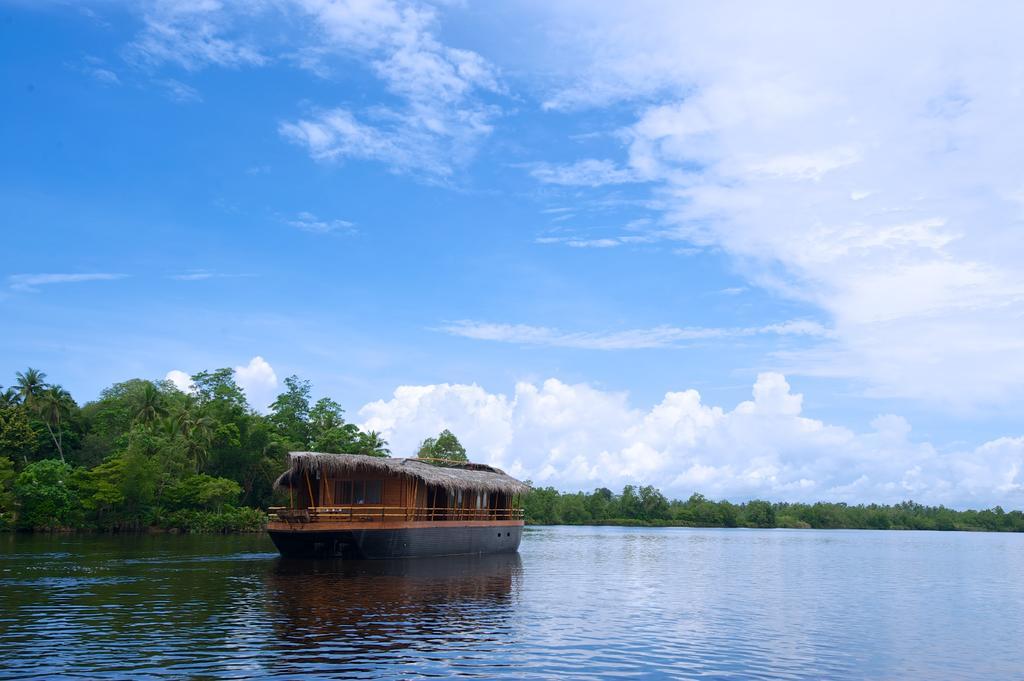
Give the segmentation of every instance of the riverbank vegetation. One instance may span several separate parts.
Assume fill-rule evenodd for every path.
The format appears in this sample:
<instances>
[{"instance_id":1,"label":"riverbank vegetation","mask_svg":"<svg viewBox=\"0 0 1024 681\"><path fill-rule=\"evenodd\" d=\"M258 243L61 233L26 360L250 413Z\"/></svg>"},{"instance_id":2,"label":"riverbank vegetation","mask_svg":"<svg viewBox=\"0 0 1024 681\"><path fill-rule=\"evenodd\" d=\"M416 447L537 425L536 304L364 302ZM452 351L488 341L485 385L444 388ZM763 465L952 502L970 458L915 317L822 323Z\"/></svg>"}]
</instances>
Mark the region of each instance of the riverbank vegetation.
<instances>
[{"instance_id":1,"label":"riverbank vegetation","mask_svg":"<svg viewBox=\"0 0 1024 681\"><path fill-rule=\"evenodd\" d=\"M695 493L686 500L669 500L656 488L626 486L620 495L602 487L591 493L561 493L553 488L535 488L524 500L527 522L532 524L605 525L782 528L951 530L1024 532L1024 514L1020 510L1007 512L998 506L992 509L959 511L940 506L926 506L910 501L892 505L850 505L843 503L792 503L755 500L737 504L726 501L714 501Z\"/></svg>"},{"instance_id":2,"label":"riverbank vegetation","mask_svg":"<svg viewBox=\"0 0 1024 681\"><path fill-rule=\"evenodd\" d=\"M288 450L310 450L387 456L387 443L375 432L364 432L345 420L341 405L327 397L312 402L310 383L293 376L285 379L285 390L263 415L251 408L231 369L199 372L191 377L192 386L187 394L168 381L131 380L106 388L97 400L79 406L65 389L48 381L45 373L31 368L16 375L15 384L0 392L0 527L26 529L86 529L108 531L155 529L190 531L241 531L261 529L265 520L263 509L272 504L272 480L285 468Z\"/></svg>"},{"instance_id":3,"label":"riverbank vegetation","mask_svg":"<svg viewBox=\"0 0 1024 681\"><path fill-rule=\"evenodd\" d=\"M275 500L271 482L287 465L287 452L298 450L389 456L388 444L377 432L365 432L345 420L342 406L326 396L313 402L310 383L295 376L284 379L285 389L263 414L252 409L229 368L193 374L188 393L168 381L129 380L109 387L94 401L79 405L62 386L48 381L45 372L30 368L16 375L14 384L0 391L0 529L127 531L160 530L195 532L257 531L265 525L265 510ZM999 509L959 511L907 502L890 506L872 505L772 503L760 499L739 504L710 500L696 493L686 500L670 500L653 487L625 487L620 494L602 487L591 493L561 493L553 488L538 488L523 498L529 524L598 524L664 526L831 528L1024 531L1024 513ZM422 442L416 455L427 459L467 460L466 451L453 433L447 430Z\"/></svg>"}]
</instances>

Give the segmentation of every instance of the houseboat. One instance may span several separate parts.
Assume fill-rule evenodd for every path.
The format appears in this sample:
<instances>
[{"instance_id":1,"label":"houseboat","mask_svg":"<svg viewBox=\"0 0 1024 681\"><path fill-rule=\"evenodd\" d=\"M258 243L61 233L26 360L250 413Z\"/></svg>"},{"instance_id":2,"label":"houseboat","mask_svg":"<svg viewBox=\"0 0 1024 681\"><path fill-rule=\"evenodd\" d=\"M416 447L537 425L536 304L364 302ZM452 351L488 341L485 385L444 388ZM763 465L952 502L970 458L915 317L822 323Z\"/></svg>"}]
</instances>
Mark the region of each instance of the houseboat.
<instances>
[{"instance_id":1,"label":"houseboat","mask_svg":"<svg viewBox=\"0 0 1024 681\"><path fill-rule=\"evenodd\" d=\"M470 463L309 452L291 452L289 469L276 480L274 489L288 489L289 507L271 507L267 530L276 547L285 557L332 556L378 559L389 558L517 552L524 523L520 499L530 487L494 467Z\"/></svg>"}]
</instances>

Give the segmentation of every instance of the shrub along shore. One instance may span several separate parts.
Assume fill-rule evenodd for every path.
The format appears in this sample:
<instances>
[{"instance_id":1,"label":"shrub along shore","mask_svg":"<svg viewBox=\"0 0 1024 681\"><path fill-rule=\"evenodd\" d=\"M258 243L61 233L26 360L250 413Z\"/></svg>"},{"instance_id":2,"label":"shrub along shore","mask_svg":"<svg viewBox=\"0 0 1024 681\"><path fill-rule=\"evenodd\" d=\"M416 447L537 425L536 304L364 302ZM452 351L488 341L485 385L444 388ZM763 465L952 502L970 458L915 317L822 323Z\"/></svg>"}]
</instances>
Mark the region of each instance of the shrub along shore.
<instances>
[{"instance_id":1,"label":"shrub along shore","mask_svg":"<svg viewBox=\"0 0 1024 681\"><path fill-rule=\"evenodd\" d=\"M387 444L377 432L365 432L345 420L343 408L328 396L312 401L310 383L295 376L285 378L285 389L263 414L252 409L229 368L193 374L186 392L169 381L130 380L110 386L94 401L79 406L64 388L48 381L45 373L31 368L16 374L14 385L0 391L0 530L133 532L146 531L214 532L260 531L266 523L265 508L287 502L273 493L272 480L287 467L287 451L299 450L389 456ZM1018 511L1005 512L1000 508L961 511L906 502L894 505L800 504L755 500L740 504L710 500L696 493L686 500L669 500L655 488L627 486L618 495L605 487L590 493L561 493L553 488L538 488L524 498L527 524L957 530L1024 531L1024 514ZM424 441L418 454L430 458L467 459L455 435L446 431Z\"/></svg>"},{"instance_id":2,"label":"shrub along shore","mask_svg":"<svg viewBox=\"0 0 1024 681\"><path fill-rule=\"evenodd\" d=\"M913 530L944 530L1024 532L1024 513L1018 510L1007 512L998 506L992 509L959 511L941 506L926 506L910 501L892 505L850 505L843 503L795 503L755 500L737 504L726 501L714 501L695 493L686 500L669 500L653 486L626 486L620 495L601 487L591 493L561 493L553 488L535 488L524 500L527 524L718 527Z\"/></svg>"}]
</instances>

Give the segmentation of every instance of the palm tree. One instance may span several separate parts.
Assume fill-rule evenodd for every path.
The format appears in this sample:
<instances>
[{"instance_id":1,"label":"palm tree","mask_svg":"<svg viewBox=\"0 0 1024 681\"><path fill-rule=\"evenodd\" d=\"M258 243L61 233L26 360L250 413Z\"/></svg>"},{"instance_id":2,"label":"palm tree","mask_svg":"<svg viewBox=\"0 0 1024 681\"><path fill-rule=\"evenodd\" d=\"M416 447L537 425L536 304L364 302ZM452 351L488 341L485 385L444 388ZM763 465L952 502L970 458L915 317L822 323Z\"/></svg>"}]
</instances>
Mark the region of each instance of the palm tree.
<instances>
[{"instance_id":1,"label":"palm tree","mask_svg":"<svg viewBox=\"0 0 1024 681\"><path fill-rule=\"evenodd\" d=\"M146 381L137 394L135 400L136 412L135 417L135 421L149 427L161 417L167 414L167 409L164 403L163 396L153 383Z\"/></svg>"},{"instance_id":2,"label":"palm tree","mask_svg":"<svg viewBox=\"0 0 1024 681\"><path fill-rule=\"evenodd\" d=\"M214 420L208 416L202 414L196 406L193 400L189 400L182 408L175 417L179 431L186 441L186 448L193 461L196 472L205 461L208 447L213 435Z\"/></svg>"},{"instance_id":3,"label":"palm tree","mask_svg":"<svg viewBox=\"0 0 1024 681\"><path fill-rule=\"evenodd\" d=\"M57 449L62 461L65 461L62 443L62 421L76 405L70 393L58 385L53 385L42 391L34 400L40 415Z\"/></svg>"},{"instance_id":4,"label":"palm tree","mask_svg":"<svg viewBox=\"0 0 1024 681\"><path fill-rule=\"evenodd\" d=\"M172 416L165 416L157 420L156 430L159 434L169 439L173 439L180 434L177 419Z\"/></svg>"},{"instance_id":5,"label":"palm tree","mask_svg":"<svg viewBox=\"0 0 1024 681\"><path fill-rule=\"evenodd\" d=\"M388 446L388 442L383 438L379 432L372 430L360 435L359 452L367 455L384 457L389 456L391 452Z\"/></svg>"},{"instance_id":6,"label":"palm tree","mask_svg":"<svg viewBox=\"0 0 1024 681\"><path fill-rule=\"evenodd\" d=\"M34 402L42 393L46 386L45 380L46 374L36 369L30 367L24 372L16 372L17 386L18 384L17 393L23 404L30 408L34 406Z\"/></svg>"},{"instance_id":7,"label":"palm tree","mask_svg":"<svg viewBox=\"0 0 1024 681\"><path fill-rule=\"evenodd\" d=\"M0 392L0 408L7 408L15 406L19 403L19 395L16 389L12 387L8 387L7 389Z\"/></svg>"}]
</instances>

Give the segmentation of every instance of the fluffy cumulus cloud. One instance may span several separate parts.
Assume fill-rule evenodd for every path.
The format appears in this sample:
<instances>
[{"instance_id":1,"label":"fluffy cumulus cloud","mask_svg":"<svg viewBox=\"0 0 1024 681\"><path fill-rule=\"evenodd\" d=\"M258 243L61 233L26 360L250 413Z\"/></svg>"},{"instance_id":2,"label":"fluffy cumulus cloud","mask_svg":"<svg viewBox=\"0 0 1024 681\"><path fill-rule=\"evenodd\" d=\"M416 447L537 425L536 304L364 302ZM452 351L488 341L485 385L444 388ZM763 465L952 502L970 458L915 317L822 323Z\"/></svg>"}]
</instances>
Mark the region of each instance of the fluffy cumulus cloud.
<instances>
[{"instance_id":1,"label":"fluffy cumulus cloud","mask_svg":"<svg viewBox=\"0 0 1024 681\"><path fill-rule=\"evenodd\" d=\"M277 395L278 381L276 374L272 366L262 356L254 356L248 364L234 367L235 379L238 384L245 392L250 404L259 411L265 411Z\"/></svg>"},{"instance_id":2,"label":"fluffy cumulus cloud","mask_svg":"<svg viewBox=\"0 0 1024 681\"><path fill-rule=\"evenodd\" d=\"M234 367L234 377L236 382L244 391L250 405L259 411L266 411L269 406L276 396L279 383L276 373L272 366L261 356L254 356L247 364ZM193 387L190 374L174 368L165 375L165 380L170 381L180 390L184 392L190 392Z\"/></svg>"},{"instance_id":3,"label":"fluffy cumulus cloud","mask_svg":"<svg viewBox=\"0 0 1024 681\"><path fill-rule=\"evenodd\" d=\"M954 3L782 4L691 3L603 4L569 2L542 6L547 45L556 45L564 58L554 62L544 105L552 113L602 108L628 101L637 112L632 121L613 131L622 148L618 158L582 158L563 166L544 164L532 173L544 182L588 185L645 180L660 215L656 236L726 252L753 283L817 306L830 318L836 335L813 352L783 357L790 371L863 380L872 394L932 401L956 408L972 408L1020 397L1024 379L1024 274L1024 241L1019 238L1024 209L1024 128L1018 124L1024 113L1024 44L1016 33L1024 15L1020 5L968 6Z\"/></svg>"},{"instance_id":4,"label":"fluffy cumulus cloud","mask_svg":"<svg viewBox=\"0 0 1024 681\"><path fill-rule=\"evenodd\" d=\"M193 385L190 375L183 371L179 370L170 370L165 376L165 380L170 382L179 390L186 393L191 392Z\"/></svg>"},{"instance_id":5,"label":"fluffy cumulus cloud","mask_svg":"<svg viewBox=\"0 0 1024 681\"><path fill-rule=\"evenodd\" d=\"M1024 438L1000 438L975 448L946 452L912 438L909 424L901 416L880 415L864 433L804 416L801 395L793 393L783 374L762 373L753 386L752 398L730 409L705 404L696 390L671 392L649 410L631 405L627 395L549 379L541 384L517 383L513 395L493 394L476 385L399 386L390 399L368 403L359 412L363 427L383 432L397 455L411 454L420 440L447 427L455 431L476 460L491 463L538 484L568 489L590 489L601 485L654 484L674 495L688 495L695 490L714 497L741 499L760 497L784 500L898 501L908 499L959 506L1000 504L1018 508L1024 501Z\"/></svg>"}]
</instances>

